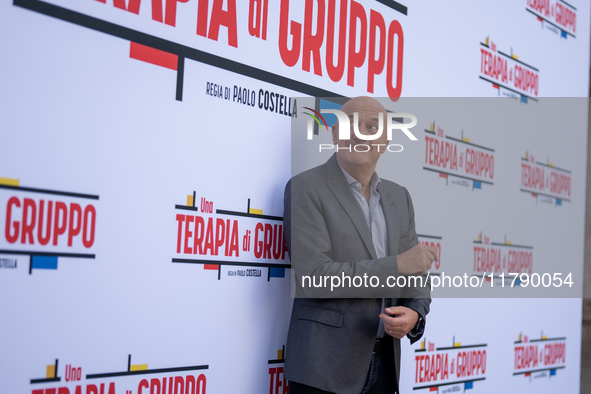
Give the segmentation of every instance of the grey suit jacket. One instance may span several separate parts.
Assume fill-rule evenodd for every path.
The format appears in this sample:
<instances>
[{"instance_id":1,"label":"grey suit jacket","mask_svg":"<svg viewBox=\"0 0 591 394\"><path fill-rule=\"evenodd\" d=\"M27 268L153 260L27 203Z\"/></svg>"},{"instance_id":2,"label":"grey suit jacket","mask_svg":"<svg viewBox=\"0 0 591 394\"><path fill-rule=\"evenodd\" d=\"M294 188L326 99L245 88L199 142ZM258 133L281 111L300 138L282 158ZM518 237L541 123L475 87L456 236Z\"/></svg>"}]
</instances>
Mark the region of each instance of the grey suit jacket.
<instances>
[{"instance_id":1,"label":"grey suit jacket","mask_svg":"<svg viewBox=\"0 0 591 394\"><path fill-rule=\"evenodd\" d=\"M414 224L414 211L410 197L405 188L383 179L378 189L386 221L388 236L388 256L378 259L362 212L334 155L325 164L297 175L288 183L285 193L284 218L286 241L297 281L306 275L319 275L378 276L382 284L389 275L398 276L396 255L406 251L418 242ZM332 392L357 394L361 392L368 372L379 323L381 297L390 297L393 306L402 305L417 311L422 318L419 328L412 332L411 343L421 338L430 304L429 288L358 288L354 295L346 288L330 291L330 287L298 289L298 296L307 298L295 298L288 334L284 375L289 380ZM400 373L400 341L394 338L394 352L397 380Z\"/></svg>"}]
</instances>

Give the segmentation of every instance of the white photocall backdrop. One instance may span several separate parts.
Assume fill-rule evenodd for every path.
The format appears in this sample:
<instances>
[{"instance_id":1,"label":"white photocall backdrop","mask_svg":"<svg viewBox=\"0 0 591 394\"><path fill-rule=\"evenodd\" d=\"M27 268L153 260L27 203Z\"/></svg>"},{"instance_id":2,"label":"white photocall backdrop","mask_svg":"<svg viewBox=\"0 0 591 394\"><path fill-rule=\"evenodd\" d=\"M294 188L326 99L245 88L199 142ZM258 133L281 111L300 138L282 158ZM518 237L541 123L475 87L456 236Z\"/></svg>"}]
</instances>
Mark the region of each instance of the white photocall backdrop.
<instances>
[{"instance_id":1,"label":"white photocall backdrop","mask_svg":"<svg viewBox=\"0 0 591 394\"><path fill-rule=\"evenodd\" d=\"M0 169L0 287L3 300L0 309L5 334L0 342L0 392L58 393L163 393L288 392L283 375L284 348L291 307L289 261L282 242L283 187L291 175L291 118L306 119L302 108L305 96L386 96L393 91L404 97L506 97L513 111L539 112L543 97L586 97L589 84L589 3L581 2L504 1L493 7L464 2L348 1L342 73L327 70L328 12L332 1L161 1L132 1L4 0L0 5L3 63L0 84L2 165ZM567 261L576 285L582 274L587 105L584 99L573 99L568 129L539 134L530 128L514 136L475 128L439 113L421 115L415 134L420 140L380 163L378 173L407 187L413 198L420 241L439 244L443 269L446 261L465 261L466 270L474 268L474 248L501 249L503 258L518 246L533 247L534 268L554 260ZM581 299L434 299L424 341L403 348L401 391L554 392L558 387L574 393L579 385ZM448 170L426 155L427 144L450 137L463 153L470 143L495 150L494 185L459 177L462 168ZM555 193L522 184L522 165L570 176L571 188ZM383 18L385 49L370 52L371 30L379 31ZM373 91L367 88L372 54L375 77ZM351 12L359 28L351 46ZM291 37L301 24L301 39ZM299 43L299 55L290 50Z\"/></svg>"}]
</instances>

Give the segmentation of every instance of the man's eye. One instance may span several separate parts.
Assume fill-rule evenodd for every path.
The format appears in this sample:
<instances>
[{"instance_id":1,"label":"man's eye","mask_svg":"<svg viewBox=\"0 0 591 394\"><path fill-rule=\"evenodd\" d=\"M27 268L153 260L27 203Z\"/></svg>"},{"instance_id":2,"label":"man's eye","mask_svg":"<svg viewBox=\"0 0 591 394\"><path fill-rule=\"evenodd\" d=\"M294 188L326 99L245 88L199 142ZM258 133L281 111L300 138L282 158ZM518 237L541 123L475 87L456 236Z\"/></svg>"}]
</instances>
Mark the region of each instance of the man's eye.
<instances>
[{"instance_id":1,"label":"man's eye","mask_svg":"<svg viewBox=\"0 0 591 394\"><path fill-rule=\"evenodd\" d=\"M368 128L369 131L374 132L374 133L378 131L378 129L377 125L370 125Z\"/></svg>"}]
</instances>

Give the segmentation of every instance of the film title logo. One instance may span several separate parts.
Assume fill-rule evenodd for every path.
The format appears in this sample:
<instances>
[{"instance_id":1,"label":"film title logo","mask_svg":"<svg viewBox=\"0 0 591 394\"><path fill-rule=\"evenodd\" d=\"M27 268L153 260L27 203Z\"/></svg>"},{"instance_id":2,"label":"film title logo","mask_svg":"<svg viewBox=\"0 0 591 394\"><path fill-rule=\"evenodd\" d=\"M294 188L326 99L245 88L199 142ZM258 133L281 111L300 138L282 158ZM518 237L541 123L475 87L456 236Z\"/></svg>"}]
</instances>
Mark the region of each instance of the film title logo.
<instances>
[{"instance_id":1,"label":"film title logo","mask_svg":"<svg viewBox=\"0 0 591 394\"><path fill-rule=\"evenodd\" d=\"M80 240L85 249L91 248L94 243L94 239L96 220L96 208L91 204L86 205L73 202L65 202L58 199L30 198L24 198L16 196L10 197L6 206L6 215L5 238L9 244L30 245L47 245L67 247L72 247L75 240Z\"/></svg>"},{"instance_id":2,"label":"film title logo","mask_svg":"<svg viewBox=\"0 0 591 394\"><path fill-rule=\"evenodd\" d=\"M317 0L316 5L311 1L305 1L304 17L303 24L291 19L289 0L281 0L279 30L279 53L284 64L289 67L295 66L301 58L302 71L313 73L323 77L323 58L325 71L334 83L342 80L346 71L346 84L354 88L356 70L363 67L367 69L367 93L373 93L375 77L382 74L386 68L386 88L388 97L395 101L400 97L402 88L404 34L400 23L394 19L387 24L382 14L372 9L368 9L354 0L350 1L350 8L347 0L341 0L338 10L334 1ZM335 38L337 24L339 33ZM402 13L406 14L405 6Z\"/></svg>"},{"instance_id":3,"label":"film title logo","mask_svg":"<svg viewBox=\"0 0 591 394\"><path fill-rule=\"evenodd\" d=\"M208 7L208 1L201 0L197 9L197 18L195 21L196 29L192 30L198 35L218 42L219 31L222 27L227 30L228 45L234 47L238 47L238 38L237 17L236 0L227 0L227 10L222 9L224 1L214 0L212 9ZM185 3L189 0L153 0L151 3L151 18L153 21L163 23L172 27L176 27L177 23L177 9L179 4ZM141 0L113 0L112 4L116 8L134 14L139 15ZM254 15L252 12L258 7L258 14L260 14L261 0L255 0L251 5L249 16L251 22ZM108 0L94 0L106 4ZM267 10L266 4L268 0L264 0L265 4L265 14ZM265 21L265 35L266 33L266 19Z\"/></svg>"},{"instance_id":4,"label":"film title logo","mask_svg":"<svg viewBox=\"0 0 591 394\"><path fill-rule=\"evenodd\" d=\"M473 269L475 273L490 273L494 274L507 273L526 273L531 274L533 271L533 247L529 246L513 244L511 241L506 240L502 242L491 242L489 237L480 233L477 240L473 241L473 248L474 256ZM505 277L504 275L499 277L493 275L485 279L489 281L496 279L512 281L514 276ZM516 279L516 284L520 284L519 279Z\"/></svg>"},{"instance_id":5,"label":"film title logo","mask_svg":"<svg viewBox=\"0 0 591 394\"><path fill-rule=\"evenodd\" d=\"M140 0L114 0L111 5L116 9L140 16L151 15L152 21L174 27L183 33L182 42L197 36L221 43L220 35L227 39L227 45L234 48L245 47L244 42L251 44L258 42L268 45L277 45L275 49L281 62L288 67L300 66L302 71L326 78L335 83L345 80L347 86L356 87L362 86L371 94L376 83L384 87L383 91L395 101L401 96L403 69L404 35L401 24L394 18L383 18L388 12L379 12L356 1L341 0L338 4L332 0L307 1L303 3L286 0L280 0L279 15L269 15L269 0L253 0L248 2L226 1L153 0L146 6L151 7L150 13L140 14ZM279 19L278 32L268 32L268 18ZM406 15L407 7L397 3L391 5L383 3L394 10ZM177 17L177 15L196 15L196 18ZM249 26L244 32L239 30L239 26ZM107 6L108 0L97 0ZM244 21L238 21L244 14Z\"/></svg>"},{"instance_id":6,"label":"film title logo","mask_svg":"<svg viewBox=\"0 0 591 394\"><path fill-rule=\"evenodd\" d=\"M465 137L463 129L459 138L448 135L443 128L432 122L429 129L425 129L425 161L424 170L438 173L440 177L446 179L446 185L452 177L451 183L459 186L472 187L472 189L482 189L482 184L494 185L495 150L472 142L470 138Z\"/></svg>"},{"instance_id":7,"label":"film title logo","mask_svg":"<svg viewBox=\"0 0 591 394\"><path fill-rule=\"evenodd\" d=\"M566 337L549 338L542 333L539 339L531 339L526 335L519 334L518 340L514 342L514 357L513 376L523 375L531 381L535 379L550 377L556 375L558 369L564 369L566 366Z\"/></svg>"},{"instance_id":8,"label":"film title logo","mask_svg":"<svg viewBox=\"0 0 591 394\"><path fill-rule=\"evenodd\" d=\"M267 268L267 279L274 277L285 278L285 268L291 267L286 260L287 248L284 237L282 217L268 215L264 215L262 210L251 208L249 198L245 212L214 209L214 202L201 197L199 207L196 203L196 192L188 196L186 205L175 205L176 210L191 211L196 213L179 213L175 214L176 224L176 253L178 257L172 259L173 263L203 264L205 270L217 270L220 280L222 265L251 268L228 271L228 276L262 277L262 268Z\"/></svg>"},{"instance_id":9,"label":"film title logo","mask_svg":"<svg viewBox=\"0 0 591 394\"><path fill-rule=\"evenodd\" d=\"M420 344L420 348L415 350L415 376L413 390L420 390L437 391L441 393L448 393L462 391L473 388L476 381L486 380L487 355L486 344L476 344L464 345L460 342L456 342L454 336L451 346L436 347L435 343L423 339Z\"/></svg>"},{"instance_id":10,"label":"film title logo","mask_svg":"<svg viewBox=\"0 0 591 394\"><path fill-rule=\"evenodd\" d=\"M135 393L140 394L157 393L180 394L206 394L206 374L193 371L208 370L209 365L200 365L165 368L148 368L148 364L131 364L131 355L128 355L127 370L113 372L88 374L82 375L83 367L67 364L60 374L58 359L51 365L47 365L46 377L29 380L32 386L50 386L42 388L32 388L32 394L113 394L121 393L130 394ZM138 376L135 380L118 381L118 377ZM62 376L66 381L59 384L54 383L62 381ZM119 389L116 391L116 382Z\"/></svg>"},{"instance_id":11,"label":"film title logo","mask_svg":"<svg viewBox=\"0 0 591 394\"><path fill-rule=\"evenodd\" d=\"M526 11L536 16L539 21L550 25L552 30L557 30L555 31L565 38L570 35L575 38L576 29L577 9L571 5L563 1L541 0L527 0L526 7Z\"/></svg>"},{"instance_id":12,"label":"film title logo","mask_svg":"<svg viewBox=\"0 0 591 394\"><path fill-rule=\"evenodd\" d=\"M418 139L408 130L417 124L417 119L415 115L408 113L398 113L388 112L384 115L381 113L364 128L370 132L367 134L361 133L359 125L359 114L354 111L352 122L349 115L342 111L333 109L321 109L320 112L308 107L303 108L312 111L312 113L305 112L303 113L311 117L307 123L307 139L312 141L314 132L314 120L322 129L323 125L329 132L328 124L322 114L332 114L337 117L338 127L338 140L351 140L351 131L360 140L368 142L365 144L357 144L345 146L339 146L331 144L319 144L319 152L332 149L353 151L358 152L368 152L373 149L377 149L380 152L402 152L403 146L399 144L379 144L370 142L380 139L386 130L387 141L391 141L393 136L393 130L401 130L412 142ZM410 123L402 123L403 118L411 119ZM383 124L385 119L386 125Z\"/></svg>"},{"instance_id":13,"label":"film title logo","mask_svg":"<svg viewBox=\"0 0 591 394\"><path fill-rule=\"evenodd\" d=\"M269 394L289 394L289 382L283 376L284 366L271 366L278 364L284 364L285 360L285 346L283 346L282 349L278 349L277 354L277 359L268 360L269 368L268 366L269 380Z\"/></svg>"},{"instance_id":14,"label":"film title logo","mask_svg":"<svg viewBox=\"0 0 591 394\"><path fill-rule=\"evenodd\" d=\"M538 96L539 86L539 70L531 65L525 63L514 54L512 48L510 55L497 49L497 45L486 37L483 43L481 41L481 65L479 78L491 83L493 87L498 90L500 96L502 88L505 95L513 97L520 97L522 102L527 103L529 99L534 99Z\"/></svg>"},{"instance_id":15,"label":"film title logo","mask_svg":"<svg viewBox=\"0 0 591 394\"><path fill-rule=\"evenodd\" d=\"M14 179L0 178L0 219L3 223L4 234L0 239L0 254L11 255L29 255L29 274L34 269L57 269L58 257L83 258L95 258L94 251L97 216L97 202L100 196L65 191L41 189L21 186L19 180ZM18 262L11 263L11 259L3 259L4 265L16 267Z\"/></svg>"},{"instance_id":16,"label":"film title logo","mask_svg":"<svg viewBox=\"0 0 591 394\"><path fill-rule=\"evenodd\" d=\"M554 203L561 206L563 201L570 202L572 183L571 171L563 168L556 167L548 158L546 163L534 160L536 158L527 151L521 159L521 187L520 191L531 194L538 201Z\"/></svg>"}]
</instances>

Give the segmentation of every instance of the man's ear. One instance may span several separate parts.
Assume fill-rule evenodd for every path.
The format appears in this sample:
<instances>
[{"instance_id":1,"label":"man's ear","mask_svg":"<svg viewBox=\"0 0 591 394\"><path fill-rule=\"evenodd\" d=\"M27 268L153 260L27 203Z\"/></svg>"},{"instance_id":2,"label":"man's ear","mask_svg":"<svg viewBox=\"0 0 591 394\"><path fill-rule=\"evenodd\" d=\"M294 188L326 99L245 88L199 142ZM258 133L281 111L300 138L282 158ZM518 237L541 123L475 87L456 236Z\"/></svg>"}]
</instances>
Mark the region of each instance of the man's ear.
<instances>
[{"instance_id":1,"label":"man's ear","mask_svg":"<svg viewBox=\"0 0 591 394\"><path fill-rule=\"evenodd\" d=\"M338 145L338 135L339 131L338 126L338 122L334 123L331 128L332 134L333 144Z\"/></svg>"}]
</instances>

